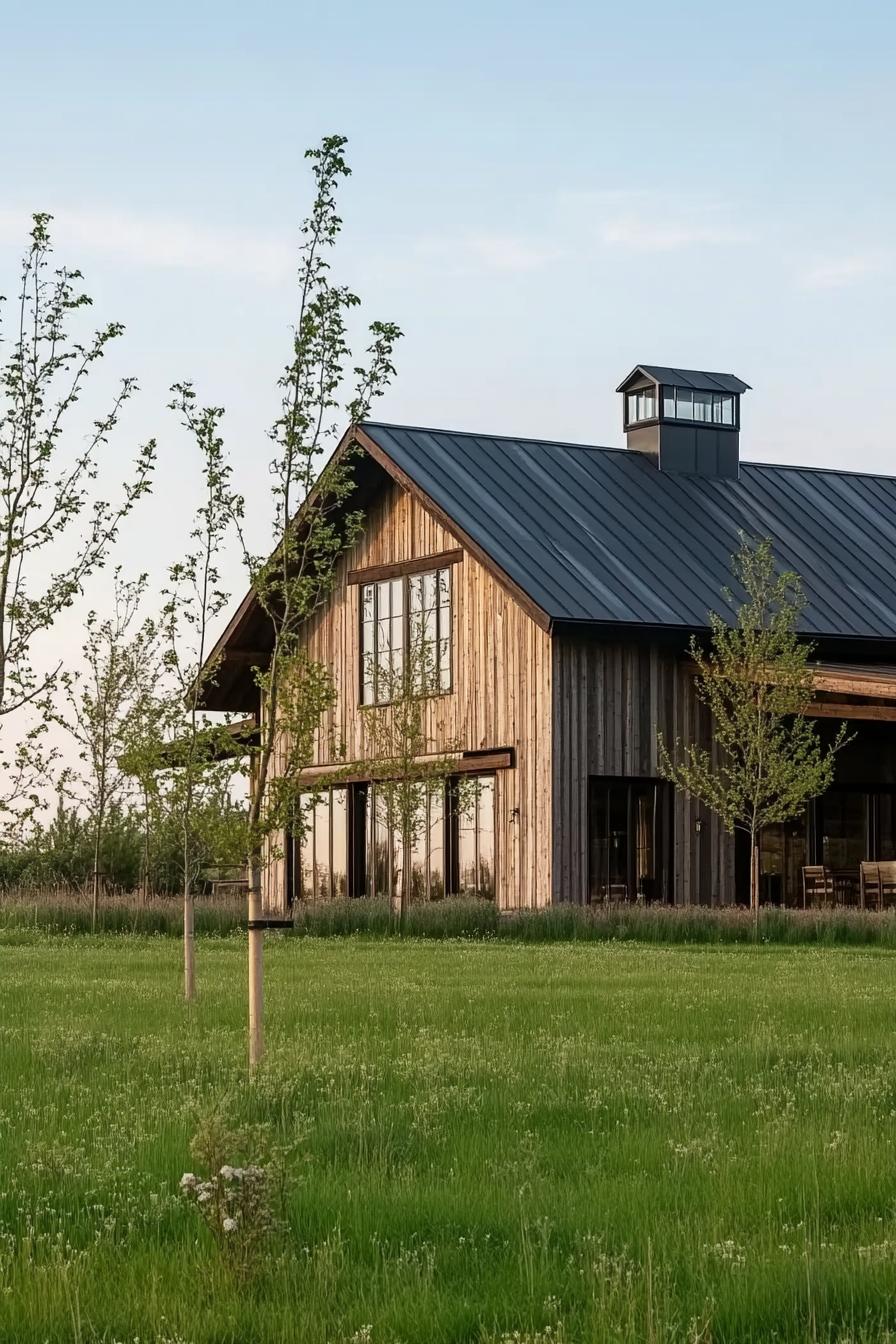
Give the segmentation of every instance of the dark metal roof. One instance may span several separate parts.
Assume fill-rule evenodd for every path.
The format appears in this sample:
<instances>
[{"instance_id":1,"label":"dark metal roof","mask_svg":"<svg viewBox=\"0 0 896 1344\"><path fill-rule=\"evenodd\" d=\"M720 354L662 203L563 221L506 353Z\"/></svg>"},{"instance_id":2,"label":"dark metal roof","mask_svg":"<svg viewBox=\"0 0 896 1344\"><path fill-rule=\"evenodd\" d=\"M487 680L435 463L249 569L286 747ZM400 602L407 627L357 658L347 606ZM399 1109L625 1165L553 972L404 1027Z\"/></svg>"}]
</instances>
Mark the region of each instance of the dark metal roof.
<instances>
[{"instance_id":1,"label":"dark metal roof","mask_svg":"<svg viewBox=\"0 0 896 1344\"><path fill-rule=\"evenodd\" d=\"M738 480L663 473L636 451L370 423L363 426L376 444L551 620L690 629L704 628L708 610L726 611L721 591L730 581L730 558L738 546L738 532L772 538L777 562L801 575L807 601L802 627L808 635L848 639L868 637L896 639L896 478L808 468L743 462Z\"/></svg>"},{"instance_id":2,"label":"dark metal roof","mask_svg":"<svg viewBox=\"0 0 896 1344\"><path fill-rule=\"evenodd\" d=\"M675 368L667 366L639 364L616 389L620 392L625 390L627 386L636 376L646 375L660 384L671 385L703 391L720 391L738 394L750 389L750 385L732 374Z\"/></svg>"}]
</instances>

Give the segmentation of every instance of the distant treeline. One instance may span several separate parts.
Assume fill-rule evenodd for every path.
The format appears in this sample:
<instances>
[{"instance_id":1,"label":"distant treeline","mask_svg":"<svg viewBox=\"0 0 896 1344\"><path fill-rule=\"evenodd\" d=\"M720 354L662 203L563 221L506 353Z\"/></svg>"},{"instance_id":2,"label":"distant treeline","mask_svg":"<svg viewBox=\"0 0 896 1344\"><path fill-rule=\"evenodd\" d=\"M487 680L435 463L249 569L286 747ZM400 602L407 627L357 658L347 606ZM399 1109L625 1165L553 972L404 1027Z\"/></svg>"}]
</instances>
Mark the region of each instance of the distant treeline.
<instances>
[{"instance_id":1,"label":"distant treeline","mask_svg":"<svg viewBox=\"0 0 896 1344\"><path fill-rule=\"evenodd\" d=\"M160 817L135 805L116 805L110 808L104 830L100 868L103 888L110 892L140 892L147 896L181 893L183 886L183 833L163 813ZM91 885L94 866L94 835L92 823L73 807L60 804L48 825L35 824L26 836L0 845L0 891L37 887L79 889ZM245 852L245 809L226 797L202 802L194 820L194 840L200 839L196 888L203 889L203 878L242 865Z\"/></svg>"}]
</instances>

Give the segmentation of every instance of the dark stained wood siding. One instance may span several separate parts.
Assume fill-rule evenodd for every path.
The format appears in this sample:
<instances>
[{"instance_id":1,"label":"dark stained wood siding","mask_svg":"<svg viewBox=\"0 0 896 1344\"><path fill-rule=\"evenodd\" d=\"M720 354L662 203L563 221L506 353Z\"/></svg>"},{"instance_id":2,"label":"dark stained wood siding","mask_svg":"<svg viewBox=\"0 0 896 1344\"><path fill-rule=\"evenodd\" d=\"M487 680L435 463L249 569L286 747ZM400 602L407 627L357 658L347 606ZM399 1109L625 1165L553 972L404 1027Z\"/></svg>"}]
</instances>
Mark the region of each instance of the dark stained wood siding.
<instances>
[{"instance_id":1,"label":"dark stained wood siding","mask_svg":"<svg viewBox=\"0 0 896 1344\"><path fill-rule=\"evenodd\" d=\"M586 902L588 877L588 776L658 777L658 731L670 742L678 739L711 745L708 713L697 699L681 654L647 643L614 643L556 635L553 641L553 900ZM680 793L675 796L673 830L673 881L675 903L728 904L734 900L734 840L706 810ZM703 827L698 836L695 824L699 817Z\"/></svg>"}]
</instances>

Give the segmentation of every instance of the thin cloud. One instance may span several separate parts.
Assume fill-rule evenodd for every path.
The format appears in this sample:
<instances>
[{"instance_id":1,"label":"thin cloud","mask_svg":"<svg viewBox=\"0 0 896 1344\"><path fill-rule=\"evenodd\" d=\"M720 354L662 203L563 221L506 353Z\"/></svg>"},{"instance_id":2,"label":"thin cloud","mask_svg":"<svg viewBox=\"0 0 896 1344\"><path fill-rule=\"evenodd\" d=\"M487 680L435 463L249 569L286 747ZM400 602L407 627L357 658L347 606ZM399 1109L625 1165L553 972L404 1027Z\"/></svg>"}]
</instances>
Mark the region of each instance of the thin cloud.
<instances>
[{"instance_id":1,"label":"thin cloud","mask_svg":"<svg viewBox=\"0 0 896 1344\"><path fill-rule=\"evenodd\" d=\"M441 238L421 239L415 248L419 257L437 259L442 262L453 262L455 272L483 271L521 273L536 271L550 264L562 255L561 248L537 240L509 235L490 234L468 236L455 239Z\"/></svg>"},{"instance_id":2,"label":"thin cloud","mask_svg":"<svg viewBox=\"0 0 896 1344\"><path fill-rule=\"evenodd\" d=\"M210 225L169 214L145 215L119 209L60 209L55 210L52 230L55 244L79 255L98 256L142 268L201 270L243 275L271 282L281 280L296 267L295 249L286 240L274 236ZM31 221L26 211L0 210L0 244L24 244Z\"/></svg>"},{"instance_id":3,"label":"thin cloud","mask_svg":"<svg viewBox=\"0 0 896 1344\"><path fill-rule=\"evenodd\" d=\"M882 251L867 251L818 259L814 264L801 273L800 280L803 286L810 289L822 289L841 288L884 273L890 269L893 259Z\"/></svg>"},{"instance_id":4,"label":"thin cloud","mask_svg":"<svg viewBox=\"0 0 896 1344\"><path fill-rule=\"evenodd\" d=\"M752 240L752 233L733 219L736 207L724 200L643 189L610 188L601 190L564 192L559 199L562 212L566 217L589 221L592 237L605 246L640 252L666 252L695 246L741 244Z\"/></svg>"},{"instance_id":5,"label":"thin cloud","mask_svg":"<svg viewBox=\"0 0 896 1344\"><path fill-rule=\"evenodd\" d=\"M749 240L749 235L738 229L719 223L670 219L661 212L645 216L629 214L607 220L601 225L600 236L606 244L646 252L669 251L699 245L717 245L741 243Z\"/></svg>"}]
</instances>

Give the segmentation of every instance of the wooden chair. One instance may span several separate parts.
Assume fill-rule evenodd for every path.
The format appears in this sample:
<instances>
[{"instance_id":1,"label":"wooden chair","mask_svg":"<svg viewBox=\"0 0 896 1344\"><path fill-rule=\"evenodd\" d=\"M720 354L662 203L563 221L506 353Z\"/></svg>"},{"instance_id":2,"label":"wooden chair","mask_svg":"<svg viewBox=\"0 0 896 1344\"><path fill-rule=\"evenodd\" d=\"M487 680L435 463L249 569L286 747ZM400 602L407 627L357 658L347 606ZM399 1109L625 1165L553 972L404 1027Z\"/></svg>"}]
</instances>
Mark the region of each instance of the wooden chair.
<instances>
[{"instance_id":1,"label":"wooden chair","mask_svg":"<svg viewBox=\"0 0 896 1344\"><path fill-rule=\"evenodd\" d=\"M867 861L860 864L860 908L865 909L880 909L880 882L879 863L871 861Z\"/></svg>"},{"instance_id":2,"label":"wooden chair","mask_svg":"<svg viewBox=\"0 0 896 1344\"><path fill-rule=\"evenodd\" d=\"M896 903L896 862L891 861L861 863L861 908L881 910Z\"/></svg>"},{"instance_id":3,"label":"wooden chair","mask_svg":"<svg viewBox=\"0 0 896 1344\"><path fill-rule=\"evenodd\" d=\"M884 909L896 904L896 861L883 861L878 864L880 889L880 908Z\"/></svg>"},{"instance_id":4,"label":"wooden chair","mask_svg":"<svg viewBox=\"0 0 896 1344\"><path fill-rule=\"evenodd\" d=\"M803 902L804 908L817 904L826 905L834 903L834 880L832 870L824 865L811 865L803 867L802 871L803 887Z\"/></svg>"}]
</instances>

